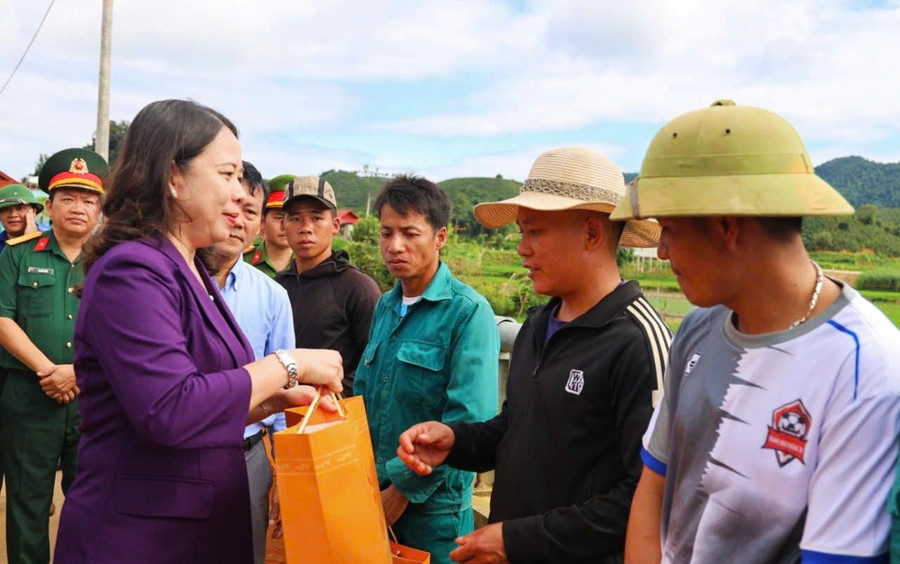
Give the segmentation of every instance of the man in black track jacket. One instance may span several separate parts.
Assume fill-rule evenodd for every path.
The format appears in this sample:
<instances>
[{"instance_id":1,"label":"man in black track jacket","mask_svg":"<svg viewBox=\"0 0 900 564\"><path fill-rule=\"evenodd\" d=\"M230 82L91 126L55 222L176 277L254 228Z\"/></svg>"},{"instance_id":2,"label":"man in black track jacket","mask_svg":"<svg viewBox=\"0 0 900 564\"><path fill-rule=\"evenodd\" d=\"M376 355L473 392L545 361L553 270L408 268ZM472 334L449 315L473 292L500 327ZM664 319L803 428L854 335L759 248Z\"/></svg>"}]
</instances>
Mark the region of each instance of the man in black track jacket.
<instances>
[{"instance_id":1,"label":"man in black track jacket","mask_svg":"<svg viewBox=\"0 0 900 564\"><path fill-rule=\"evenodd\" d=\"M294 259L288 268L276 275L275 280L287 290L291 302L297 348L332 348L341 354L344 367L344 396L351 396L355 371L366 345L375 305L381 295L377 282L349 263L349 255L344 251L332 252L332 241L341 226L336 214L337 206L334 191L330 184L322 178L311 176L295 177L286 187L283 208L283 226L289 244L294 254Z\"/></svg>"},{"instance_id":2,"label":"man in black track jacket","mask_svg":"<svg viewBox=\"0 0 900 564\"><path fill-rule=\"evenodd\" d=\"M640 459L641 438L649 422L655 399L660 395L671 332L643 296L637 283L620 280L615 258L617 246L654 246L660 230L653 222L628 222L624 227L607 219L625 188L621 172L607 158L585 149L567 148L547 152L537 159L519 196L506 201L475 206L475 214L481 223L494 228L516 220L523 234L518 251L538 293L554 297L546 305L532 309L517 338L510 365L506 401L499 416L480 424L423 422L402 434L398 453L414 471L426 474L442 462L463 470L495 470L489 525L460 539L450 558L462 562L529 564L621 562L632 495L643 465Z\"/></svg>"}]
</instances>

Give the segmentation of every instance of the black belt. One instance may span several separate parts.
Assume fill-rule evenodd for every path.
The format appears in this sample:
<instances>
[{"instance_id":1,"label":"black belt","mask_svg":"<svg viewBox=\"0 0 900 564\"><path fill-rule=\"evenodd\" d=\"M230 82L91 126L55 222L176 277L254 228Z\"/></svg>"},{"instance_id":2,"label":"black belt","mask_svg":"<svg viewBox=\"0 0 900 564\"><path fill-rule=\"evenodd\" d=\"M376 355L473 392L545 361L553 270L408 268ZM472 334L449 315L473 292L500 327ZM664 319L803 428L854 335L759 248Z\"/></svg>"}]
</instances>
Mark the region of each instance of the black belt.
<instances>
[{"instance_id":1,"label":"black belt","mask_svg":"<svg viewBox=\"0 0 900 564\"><path fill-rule=\"evenodd\" d=\"M262 430L256 434L243 440L243 448L244 452L250 451L254 446L261 441L264 434Z\"/></svg>"}]
</instances>

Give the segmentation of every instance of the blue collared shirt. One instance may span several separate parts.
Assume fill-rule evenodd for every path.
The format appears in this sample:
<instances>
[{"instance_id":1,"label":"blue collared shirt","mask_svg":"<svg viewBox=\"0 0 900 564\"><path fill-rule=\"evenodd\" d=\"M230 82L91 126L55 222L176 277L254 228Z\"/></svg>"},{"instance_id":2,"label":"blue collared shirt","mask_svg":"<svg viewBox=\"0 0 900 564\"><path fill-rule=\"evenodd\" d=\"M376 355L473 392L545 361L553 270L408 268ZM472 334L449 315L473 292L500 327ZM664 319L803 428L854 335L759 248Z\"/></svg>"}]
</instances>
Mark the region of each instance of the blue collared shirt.
<instances>
[{"instance_id":1,"label":"blue collared shirt","mask_svg":"<svg viewBox=\"0 0 900 564\"><path fill-rule=\"evenodd\" d=\"M295 335L290 301L286 290L267 276L242 260L238 260L227 276L225 285L221 290L222 296L251 345L257 360L279 349L295 349ZM265 427L270 427L275 431L284 430L286 426L284 414L278 413L245 428L244 439L254 435Z\"/></svg>"}]
</instances>

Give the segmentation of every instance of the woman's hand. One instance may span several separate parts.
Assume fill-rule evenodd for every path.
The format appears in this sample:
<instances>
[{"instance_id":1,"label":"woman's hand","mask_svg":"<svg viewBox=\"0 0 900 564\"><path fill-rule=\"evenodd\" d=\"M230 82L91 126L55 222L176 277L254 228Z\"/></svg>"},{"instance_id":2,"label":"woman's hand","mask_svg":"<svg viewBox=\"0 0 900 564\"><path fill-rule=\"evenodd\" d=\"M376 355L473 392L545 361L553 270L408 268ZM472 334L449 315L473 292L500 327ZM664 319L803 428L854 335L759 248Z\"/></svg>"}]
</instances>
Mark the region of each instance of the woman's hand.
<instances>
[{"instance_id":1,"label":"woman's hand","mask_svg":"<svg viewBox=\"0 0 900 564\"><path fill-rule=\"evenodd\" d=\"M300 383L316 386L325 386L338 394L343 391L342 383L343 373L342 358L337 351L326 349L294 349L289 352L296 362Z\"/></svg>"},{"instance_id":2,"label":"woman's hand","mask_svg":"<svg viewBox=\"0 0 900 564\"><path fill-rule=\"evenodd\" d=\"M306 406L311 404L316 394L316 389L307 385L301 385L288 389L282 389L260 404L258 408L264 415L259 419L263 419L275 413L281 412L289 408ZM334 412L338 409L327 392L323 392L322 397L318 405L325 411L330 412Z\"/></svg>"}]
</instances>

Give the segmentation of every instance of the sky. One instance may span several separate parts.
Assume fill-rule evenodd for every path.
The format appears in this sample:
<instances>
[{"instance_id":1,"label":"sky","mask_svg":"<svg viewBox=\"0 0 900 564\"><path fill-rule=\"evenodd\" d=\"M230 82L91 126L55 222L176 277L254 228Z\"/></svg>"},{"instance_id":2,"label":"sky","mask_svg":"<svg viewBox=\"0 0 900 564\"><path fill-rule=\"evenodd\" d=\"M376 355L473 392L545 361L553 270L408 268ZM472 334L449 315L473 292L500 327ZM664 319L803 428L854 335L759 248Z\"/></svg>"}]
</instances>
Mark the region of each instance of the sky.
<instances>
[{"instance_id":1,"label":"sky","mask_svg":"<svg viewBox=\"0 0 900 564\"><path fill-rule=\"evenodd\" d=\"M650 140L665 121L723 98L768 109L785 117L798 129L816 165L839 156L858 155L880 162L900 162L900 76L896 63L900 45L900 1L774 0L628 0L439 0L114 0L110 118L130 121L145 104L163 98L188 98L217 109L238 125L243 153L268 178L282 173L315 174L331 169L421 173L435 180L464 176L495 176L524 179L534 159L546 149L584 145L610 157L625 171L637 171ZM30 173L39 154L89 143L96 126L101 0L56 0L30 52L0 99L0 169L17 178ZM8 77L43 16L50 0L0 0L0 85Z\"/></svg>"}]
</instances>

